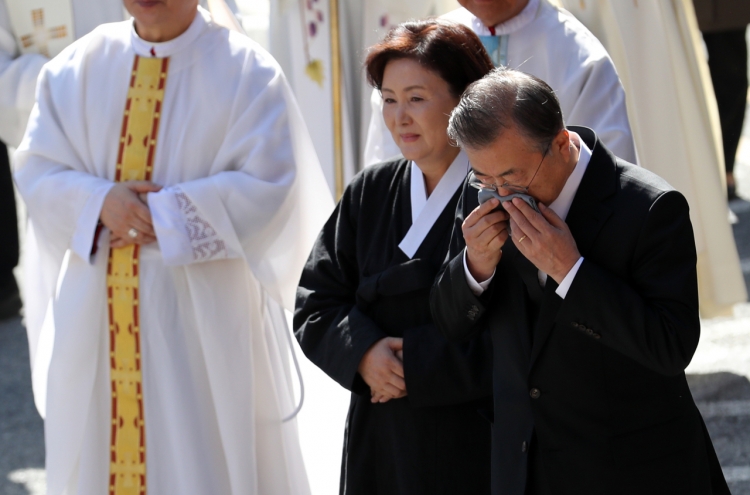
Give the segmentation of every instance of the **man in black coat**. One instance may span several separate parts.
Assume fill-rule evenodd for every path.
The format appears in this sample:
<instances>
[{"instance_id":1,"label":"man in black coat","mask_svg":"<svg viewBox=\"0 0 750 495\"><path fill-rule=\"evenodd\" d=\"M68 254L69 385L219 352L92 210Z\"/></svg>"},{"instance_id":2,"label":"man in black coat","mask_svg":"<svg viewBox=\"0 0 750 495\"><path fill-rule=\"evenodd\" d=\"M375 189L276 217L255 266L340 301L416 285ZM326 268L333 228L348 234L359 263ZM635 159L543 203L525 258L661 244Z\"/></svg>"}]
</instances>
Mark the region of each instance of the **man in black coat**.
<instances>
[{"instance_id":1,"label":"man in black coat","mask_svg":"<svg viewBox=\"0 0 750 495\"><path fill-rule=\"evenodd\" d=\"M460 200L449 260L437 279L430 299L434 320L445 337L459 341L483 331L491 331L494 361L493 492L498 495L729 494L707 430L689 391L684 372L698 344L700 328L698 305L695 246L686 199L658 176L614 157L601 143L592 130L580 127L565 128L557 97L545 82L517 71L498 69L468 88L451 116L449 133L468 154L473 172ZM516 192L533 196L539 206L539 214L520 198L501 203L495 198L477 207L477 191L470 184L495 190L502 197Z\"/></svg>"}]
</instances>

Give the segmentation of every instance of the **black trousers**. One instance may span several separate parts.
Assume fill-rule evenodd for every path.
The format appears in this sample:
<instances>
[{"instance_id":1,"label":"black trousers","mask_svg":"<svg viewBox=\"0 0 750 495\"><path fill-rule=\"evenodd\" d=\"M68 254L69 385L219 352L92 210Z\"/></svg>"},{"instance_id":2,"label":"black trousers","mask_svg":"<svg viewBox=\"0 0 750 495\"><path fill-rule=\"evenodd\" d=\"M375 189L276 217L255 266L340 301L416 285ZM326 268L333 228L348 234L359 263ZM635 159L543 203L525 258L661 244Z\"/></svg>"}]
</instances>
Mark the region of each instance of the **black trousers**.
<instances>
[{"instance_id":1,"label":"black trousers","mask_svg":"<svg viewBox=\"0 0 750 495\"><path fill-rule=\"evenodd\" d=\"M728 173L733 171L736 153L742 131L747 101L748 84L747 69L748 52L746 38L746 28L735 30L702 34L708 51L708 62L717 102L722 132L726 169Z\"/></svg>"},{"instance_id":2,"label":"black trousers","mask_svg":"<svg viewBox=\"0 0 750 495\"><path fill-rule=\"evenodd\" d=\"M0 290L9 284L13 276L13 270L19 262L19 240L15 199L9 159L6 145L0 141Z\"/></svg>"}]
</instances>

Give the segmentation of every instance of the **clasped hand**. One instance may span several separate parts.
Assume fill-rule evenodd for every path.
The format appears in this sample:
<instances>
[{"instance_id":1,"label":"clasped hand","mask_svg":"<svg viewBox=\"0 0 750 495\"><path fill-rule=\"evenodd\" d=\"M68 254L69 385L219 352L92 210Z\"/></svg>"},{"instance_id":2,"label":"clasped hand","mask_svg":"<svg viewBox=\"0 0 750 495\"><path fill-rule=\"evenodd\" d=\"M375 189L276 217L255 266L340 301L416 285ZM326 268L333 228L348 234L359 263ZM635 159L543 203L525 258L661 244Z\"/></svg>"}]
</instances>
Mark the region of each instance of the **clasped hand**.
<instances>
[{"instance_id":1,"label":"clasped hand","mask_svg":"<svg viewBox=\"0 0 750 495\"><path fill-rule=\"evenodd\" d=\"M103 201L100 219L103 225L111 231L110 244L112 248L119 248L134 244L148 244L156 240L151 214L146 201L146 195L150 192L158 192L162 187L149 181L129 181L115 184L110 190ZM128 234L131 228L138 232L134 238Z\"/></svg>"},{"instance_id":2,"label":"clasped hand","mask_svg":"<svg viewBox=\"0 0 750 495\"><path fill-rule=\"evenodd\" d=\"M371 403L384 403L391 399L401 398L407 396L403 365L403 339L394 337L387 337L376 342L364 355L357 370L371 390Z\"/></svg>"},{"instance_id":3,"label":"clasped hand","mask_svg":"<svg viewBox=\"0 0 750 495\"><path fill-rule=\"evenodd\" d=\"M511 231L514 244L520 252L540 270L548 275L559 284L581 256L575 242L566 223L552 210L541 203L537 203L541 213L536 212L525 202L519 198L503 203L504 210L492 211L500 204L496 198L479 205L463 222L462 229L467 248L467 265L475 280L484 281L491 277L502 255L501 249L507 240Z\"/></svg>"}]
</instances>

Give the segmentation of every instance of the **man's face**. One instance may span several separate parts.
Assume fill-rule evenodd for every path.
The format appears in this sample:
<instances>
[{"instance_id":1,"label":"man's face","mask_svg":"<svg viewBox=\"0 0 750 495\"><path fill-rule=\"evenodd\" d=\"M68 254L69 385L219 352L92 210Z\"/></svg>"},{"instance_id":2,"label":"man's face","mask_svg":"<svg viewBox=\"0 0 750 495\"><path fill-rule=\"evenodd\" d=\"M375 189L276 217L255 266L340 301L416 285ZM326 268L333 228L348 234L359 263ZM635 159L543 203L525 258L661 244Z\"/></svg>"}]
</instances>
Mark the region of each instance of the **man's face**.
<instances>
[{"instance_id":1,"label":"man's face","mask_svg":"<svg viewBox=\"0 0 750 495\"><path fill-rule=\"evenodd\" d=\"M458 0L459 4L476 16L487 26L494 26L515 16L522 11L527 4L529 0Z\"/></svg>"},{"instance_id":2,"label":"man's face","mask_svg":"<svg viewBox=\"0 0 750 495\"><path fill-rule=\"evenodd\" d=\"M545 153L528 138L520 133L514 128L504 130L489 146L479 149L464 148L472 169L479 180L488 185L496 184L499 195L504 196L528 187L527 193L543 204L548 205L557 198L567 179L568 171L565 165L568 156L560 150L569 149L569 134L564 130L555 137ZM502 187L505 183L510 187Z\"/></svg>"},{"instance_id":3,"label":"man's face","mask_svg":"<svg viewBox=\"0 0 750 495\"><path fill-rule=\"evenodd\" d=\"M175 26L189 25L192 21L195 15L198 4L198 0L124 0L125 7L131 15L135 18L137 27L142 26L148 29L160 29L169 31Z\"/></svg>"}]
</instances>

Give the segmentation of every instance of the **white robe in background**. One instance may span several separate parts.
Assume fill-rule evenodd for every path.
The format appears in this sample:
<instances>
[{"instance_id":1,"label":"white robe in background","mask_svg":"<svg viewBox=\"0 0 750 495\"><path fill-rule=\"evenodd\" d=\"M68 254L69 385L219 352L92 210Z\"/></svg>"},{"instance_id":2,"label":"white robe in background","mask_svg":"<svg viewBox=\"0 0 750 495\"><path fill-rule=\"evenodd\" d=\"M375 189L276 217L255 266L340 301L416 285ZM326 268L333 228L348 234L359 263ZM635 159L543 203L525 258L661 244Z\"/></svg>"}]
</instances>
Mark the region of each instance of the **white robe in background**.
<instances>
[{"instance_id":1,"label":"white robe in background","mask_svg":"<svg viewBox=\"0 0 750 495\"><path fill-rule=\"evenodd\" d=\"M555 91L560 101L566 124L587 126L595 130L606 146L618 156L635 164L636 156L625 103L625 94L611 59L599 41L572 15L551 5L545 0L538 2L531 0L526 12L496 27L496 35L509 35L508 41L507 66L533 75L547 82ZM372 112L364 154L364 164L369 165L400 155L400 151L393 140L382 117L382 98L376 90L371 95ZM460 8L441 17L466 25L479 35L490 35L489 30L468 10Z\"/></svg>"},{"instance_id":2,"label":"white robe in background","mask_svg":"<svg viewBox=\"0 0 750 495\"><path fill-rule=\"evenodd\" d=\"M22 138L30 112L33 106L37 79L42 67L49 59L43 55L32 53L21 55L7 7L8 2L21 2L25 0L0 0L0 140L12 146L17 146ZM93 30L99 24L118 21L125 19L122 0L71 0L74 36L77 39ZM56 19L45 18L45 24L53 27L56 23Z\"/></svg>"},{"instance_id":3,"label":"white robe in background","mask_svg":"<svg viewBox=\"0 0 750 495\"><path fill-rule=\"evenodd\" d=\"M612 56L628 95L628 111L632 124L640 165L658 174L686 196L689 203L698 256L699 295L702 317L708 317L731 314L733 305L748 298L728 215L724 179L725 174L721 132L713 89L691 0L673 0L636 2L617 0L563 0L564 5L596 34Z\"/></svg>"},{"instance_id":4,"label":"white robe in background","mask_svg":"<svg viewBox=\"0 0 750 495\"><path fill-rule=\"evenodd\" d=\"M296 495L310 493L298 443L296 421L282 422L295 408L288 359L289 341L282 306L291 310L299 275L315 237L333 206L311 141L282 72L271 56L246 37L215 25L207 12L201 9L189 29L176 39L158 45L145 42L135 34L132 21L103 25L70 46L44 68L40 77L38 98L24 139L16 154L16 182L27 204L30 219L25 257L25 305L32 359L35 400L45 419L48 494L107 494L110 405L106 286L109 234L103 231L96 255L91 256L94 233L105 195L113 185L122 120L134 55L148 56L151 49L170 59L152 178L165 189L147 196L159 242L142 247L140 258L140 306L148 494Z\"/></svg>"}]
</instances>

